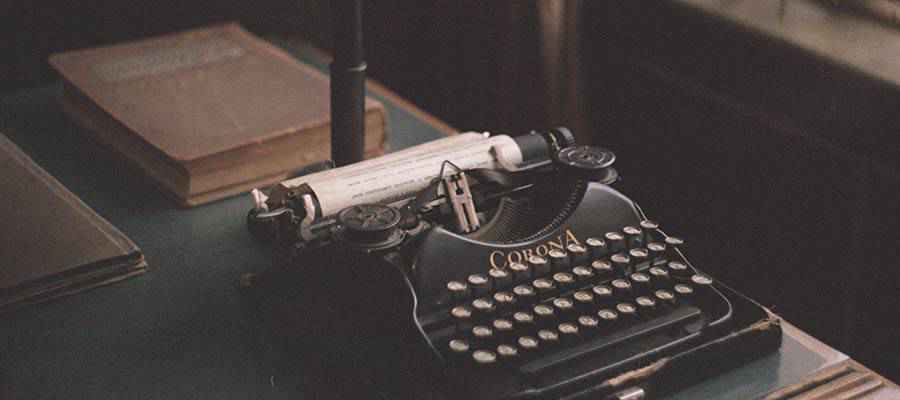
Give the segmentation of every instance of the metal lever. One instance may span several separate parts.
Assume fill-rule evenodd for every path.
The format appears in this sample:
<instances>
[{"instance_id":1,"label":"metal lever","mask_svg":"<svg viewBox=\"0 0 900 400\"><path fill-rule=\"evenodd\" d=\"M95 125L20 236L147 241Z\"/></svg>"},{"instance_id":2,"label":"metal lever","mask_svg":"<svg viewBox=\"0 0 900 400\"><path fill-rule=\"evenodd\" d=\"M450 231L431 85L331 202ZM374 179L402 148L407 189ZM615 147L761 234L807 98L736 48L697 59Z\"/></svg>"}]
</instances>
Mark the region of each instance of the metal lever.
<instances>
[{"instance_id":1,"label":"metal lever","mask_svg":"<svg viewBox=\"0 0 900 400\"><path fill-rule=\"evenodd\" d=\"M452 207L453 212L457 219L457 228L460 233L470 233L478 229L480 225L467 178L464 172L459 173L447 176L443 180L444 189Z\"/></svg>"}]
</instances>

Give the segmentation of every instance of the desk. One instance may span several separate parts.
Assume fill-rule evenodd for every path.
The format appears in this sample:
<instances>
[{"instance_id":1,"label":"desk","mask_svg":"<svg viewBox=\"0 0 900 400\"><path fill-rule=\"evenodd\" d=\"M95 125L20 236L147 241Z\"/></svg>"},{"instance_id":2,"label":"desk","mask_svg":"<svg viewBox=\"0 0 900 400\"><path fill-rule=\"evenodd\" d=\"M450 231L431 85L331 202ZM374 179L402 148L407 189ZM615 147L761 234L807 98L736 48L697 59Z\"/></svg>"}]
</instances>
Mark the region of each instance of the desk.
<instances>
[{"instance_id":1,"label":"desk","mask_svg":"<svg viewBox=\"0 0 900 400\"><path fill-rule=\"evenodd\" d=\"M238 293L237 280L242 273L265 270L270 259L265 248L254 243L245 229L244 218L250 204L246 197L235 197L192 209L179 209L136 172L125 169L86 140L77 127L62 114L55 102L58 85L12 93L0 97L0 129L45 169L137 243L145 253L149 266L146 275L3 316L0 337L0 399L64 398L83 399L126 398L155 399L232 398L239 399L338 398L333 392L317 392L324 382L313 372L299 371L299 381L289 381L277 366L277 355L261 333L261 325ZM796 381L815 370L843 360L845 356L821 344L788 326L781 351L685 391L674 398L737 398L756 395ZM391 122L390 145L396 149L438 138L443 134L409 110L382 96L387 105Z\"/></svg>"}]
</instances>

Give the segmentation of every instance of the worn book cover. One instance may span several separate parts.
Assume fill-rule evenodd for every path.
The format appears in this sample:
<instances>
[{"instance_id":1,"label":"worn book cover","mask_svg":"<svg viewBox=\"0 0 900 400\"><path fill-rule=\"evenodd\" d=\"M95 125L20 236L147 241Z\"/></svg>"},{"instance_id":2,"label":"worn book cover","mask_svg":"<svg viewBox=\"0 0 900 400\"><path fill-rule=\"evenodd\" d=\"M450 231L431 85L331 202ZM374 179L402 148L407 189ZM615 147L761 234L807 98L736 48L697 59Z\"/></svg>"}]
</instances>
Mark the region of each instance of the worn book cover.
<instances>
[{"instance_id":1,"label":"worn book cover","mask_svg":"<svg viewBox=\"0 0 900 400\"><path fill-rule=\"evenodd\" d=\"M64 78L64 88L61 100L62 108L95 139L113 150L138 167L186 205L196 205L285 179L302 166L330 157L329 81L327 76L234 24L225 24L116 45L54 54L49 62ZM387 117L383 105L367 98L365 150L368 156L380 154L385 145Z\"/></svg>"},{"instance_id":2,"label":"worn book cover","mask_svg":"<svg viewBox=\"0 0 900 400\"><path fill-rule=\"evenodd\" d=\"M21 305L43 301L117 281L144 272L146 264L139 248L121 232L96 213L39 166L3 135L0 134L0 194L4 202L0 210L0 218L3 222L0 234L0 312L11 310Z\"/></svg>"}]
</instances>

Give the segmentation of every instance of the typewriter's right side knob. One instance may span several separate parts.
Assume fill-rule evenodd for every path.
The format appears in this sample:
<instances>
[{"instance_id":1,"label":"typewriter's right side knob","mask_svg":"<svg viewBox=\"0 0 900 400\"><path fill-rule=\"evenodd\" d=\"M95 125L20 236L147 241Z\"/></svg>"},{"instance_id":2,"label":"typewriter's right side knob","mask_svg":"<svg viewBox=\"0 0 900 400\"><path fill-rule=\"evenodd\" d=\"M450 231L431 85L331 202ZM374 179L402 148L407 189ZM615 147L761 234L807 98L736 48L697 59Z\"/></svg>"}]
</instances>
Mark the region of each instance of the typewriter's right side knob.
<instances>
[{"instance_id":1,"label":"typewriter's right side knob","mask_svg":"<svg viewBox=\"0 0 900 400\"><path fill-rule=\"evenodd\" d=\"M613 152L603 148L583 145L563 148L557 154L557 162L568 172L604 184L611 184L617 180L618 174L612 166L616 158Z\"/></svg>"}]
</instances>

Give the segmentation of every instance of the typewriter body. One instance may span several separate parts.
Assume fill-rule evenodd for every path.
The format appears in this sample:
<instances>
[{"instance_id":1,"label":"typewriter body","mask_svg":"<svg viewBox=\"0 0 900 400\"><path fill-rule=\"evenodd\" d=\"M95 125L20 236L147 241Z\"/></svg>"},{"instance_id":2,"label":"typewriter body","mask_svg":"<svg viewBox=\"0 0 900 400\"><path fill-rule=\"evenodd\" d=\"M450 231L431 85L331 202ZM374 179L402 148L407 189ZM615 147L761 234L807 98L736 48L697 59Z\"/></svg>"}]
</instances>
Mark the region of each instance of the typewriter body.
<instances>
[{"instance_id":1,"label":"typewriter body","mask_svg":"<svg viewBox=\"0 0 900 400\"><path fill-rule=\"evenodd\" d=\"M335 370L363 375L371 389L392 398L516 399L655 398L768 353L778 347L782 336L778 322L763 308L695 268L682 252L682 239L668 235L631 200L615 189L618 174L613 168L614 155L602 149L575 145L567 131L558 128L518 142L546 146L536 164L513 171L457 168L452 161L442 162L436 177L402 201L350 204L332 218L314 217L306 185L276 189L250 215L251 231L275 240L276 267L246 281L260 299L280 299L269 313L287 335L303 343L299 354L339 364Z\"/></svg>"}]
</instances>

